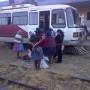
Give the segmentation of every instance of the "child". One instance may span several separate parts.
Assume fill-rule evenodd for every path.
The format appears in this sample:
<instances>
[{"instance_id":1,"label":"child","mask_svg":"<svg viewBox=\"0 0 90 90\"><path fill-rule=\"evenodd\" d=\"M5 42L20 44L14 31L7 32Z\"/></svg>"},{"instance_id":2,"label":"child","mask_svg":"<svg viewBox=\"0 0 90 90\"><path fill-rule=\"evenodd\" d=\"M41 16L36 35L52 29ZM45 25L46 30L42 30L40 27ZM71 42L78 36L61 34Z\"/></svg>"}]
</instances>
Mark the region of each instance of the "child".
<instances>
[{"instance_id":1,"label":"child","mask_svg":"<svg viewBox=\"0 0 90 90\"><path fill-rule=\"evenodd\" d=\"M35 35L33 35L32 37L31 35L31 40L29 41L31 41L33 46L32 50L31 55L32 60L34 60L35 69L37 70L41 69L40 68L41 59L43 59L43 53L42 49L39 45L39 37Z\"/></svg>"},{"instance_id":2,"label":"child","mask_svg":"<svg viewBox=\"0 0 90 90\"><path fill-rule=\"evenodd\" d=\"M21 54L24 50L23 41L22 35L22 31L20 29L16 34L14 40L15 43L13 49L16 53L17 54L17 58L20 59L21 59Z\"/></svg>"}]
</instances>

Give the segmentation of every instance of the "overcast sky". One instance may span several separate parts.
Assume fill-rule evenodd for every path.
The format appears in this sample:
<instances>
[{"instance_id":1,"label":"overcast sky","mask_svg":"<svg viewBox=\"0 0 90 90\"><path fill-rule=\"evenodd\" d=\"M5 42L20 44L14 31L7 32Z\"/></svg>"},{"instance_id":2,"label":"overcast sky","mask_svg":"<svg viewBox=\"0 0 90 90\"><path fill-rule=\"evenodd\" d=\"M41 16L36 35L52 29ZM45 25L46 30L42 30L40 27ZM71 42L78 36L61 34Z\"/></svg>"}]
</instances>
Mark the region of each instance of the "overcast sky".
<instances>
[{"instance_id":1,"label":"overcast sky","mask_svg":"<svg viewBox=\"0 0 90 90\"><path fill-rule=\"evenodd\" d=\"M7 0L0 0L0 2L5 1L9 1Z\"/></svg>"}]
</instances>

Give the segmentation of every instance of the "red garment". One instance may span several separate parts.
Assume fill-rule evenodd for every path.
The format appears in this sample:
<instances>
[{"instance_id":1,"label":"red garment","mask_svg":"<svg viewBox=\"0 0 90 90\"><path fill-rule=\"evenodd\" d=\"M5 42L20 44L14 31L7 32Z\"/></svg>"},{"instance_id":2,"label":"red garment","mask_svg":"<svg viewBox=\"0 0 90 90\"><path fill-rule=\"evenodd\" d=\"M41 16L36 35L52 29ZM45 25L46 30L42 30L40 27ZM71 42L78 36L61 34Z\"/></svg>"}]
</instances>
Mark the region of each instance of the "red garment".
<instances>
[{"instance_id":1,"label":"red garment","mask_svg":"<svg viewBox=\"0 0 90 90\"><path fill-rule=\"evenodd\" d=\"M49 38L46 38L42 41L41 45L44 47L55 47L55 39L52 37L47 37Z\"/></svg>"},{"instance_id":2,"label":"red garment","mask_svg":"<svg viewBox=\"0 0 90 90\"><path fill-rule=\"evenodd\" d=\"M42 47L44 47L45 41L45 33L41 33L39 34L40 38L40 43L38 44Z\"/></svg>"},{"instance_id":3,"label":"red garment","mask_svg":"<svg viewBox=\"0 0 90 90\"><path fill-rule=\"evenodd\" d=\"M41 42L38 44L43 48L45 45L45 39L41 39Z\"/></svg>"}]
</instances>

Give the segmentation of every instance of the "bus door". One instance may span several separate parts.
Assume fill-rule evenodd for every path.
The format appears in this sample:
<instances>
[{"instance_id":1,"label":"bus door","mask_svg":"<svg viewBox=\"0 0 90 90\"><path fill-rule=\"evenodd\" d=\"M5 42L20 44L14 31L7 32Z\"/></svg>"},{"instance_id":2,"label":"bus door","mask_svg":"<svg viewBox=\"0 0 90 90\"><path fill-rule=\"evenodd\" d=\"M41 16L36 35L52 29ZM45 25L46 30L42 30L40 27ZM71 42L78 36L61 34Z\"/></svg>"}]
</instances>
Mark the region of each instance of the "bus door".
<instances>
[{"instance_id":1,"label":"bus door","mask_svg":"<svg viewBox=\"0 0 90 90\"><path fill-rule=\"evenodd\" d=\"M39 28L43 29L45 32L49 29L50 17L50 11L40 11L39 14Z\"/></svg>"}]
</instances>

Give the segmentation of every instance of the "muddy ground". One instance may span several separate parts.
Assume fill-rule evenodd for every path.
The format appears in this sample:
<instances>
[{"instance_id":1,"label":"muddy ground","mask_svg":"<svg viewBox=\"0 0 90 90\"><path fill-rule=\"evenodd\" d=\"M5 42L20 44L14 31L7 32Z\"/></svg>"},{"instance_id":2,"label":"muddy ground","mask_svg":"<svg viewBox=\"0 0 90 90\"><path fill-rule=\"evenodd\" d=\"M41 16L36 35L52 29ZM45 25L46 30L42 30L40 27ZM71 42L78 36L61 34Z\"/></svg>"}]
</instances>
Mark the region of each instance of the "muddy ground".
<instances>
[{"instance_id":1,"label":"muddy ground","mask_svg":"<svg viewBox=\"0 0 90 90\"><path fill-rule=\"evenodd\" d=\"M89 52L85 55L64 55L63 58L63 63L59 64L55 64L55 63L49 66L49 69L43 69L39 71L36 71L33 66L33 63L28 62L30 61L17 60L14 52L4 45L0 45L0 77L2 77L6 79L7 80L11 80L28 85L37 87L44 88L46 90L90 90L90 52L88 51ZM0 81L0 90L4 90L5 87L5 90L31 90L29 89L24 88L26 87L21 87L17 85L9 85L4 82Z\"/></svg>"}]
</instances>

